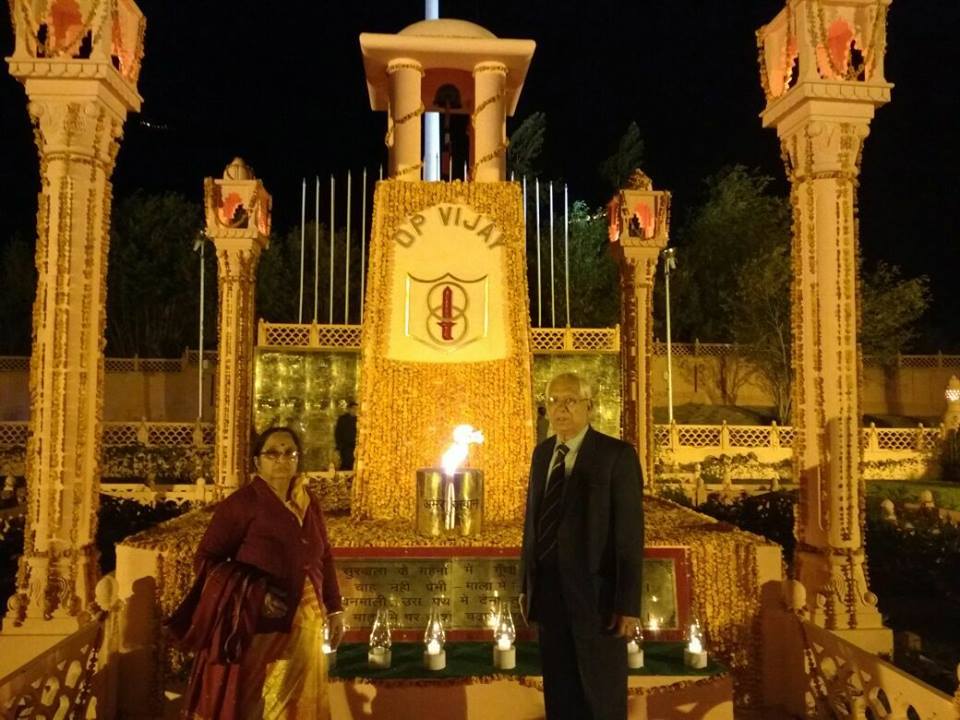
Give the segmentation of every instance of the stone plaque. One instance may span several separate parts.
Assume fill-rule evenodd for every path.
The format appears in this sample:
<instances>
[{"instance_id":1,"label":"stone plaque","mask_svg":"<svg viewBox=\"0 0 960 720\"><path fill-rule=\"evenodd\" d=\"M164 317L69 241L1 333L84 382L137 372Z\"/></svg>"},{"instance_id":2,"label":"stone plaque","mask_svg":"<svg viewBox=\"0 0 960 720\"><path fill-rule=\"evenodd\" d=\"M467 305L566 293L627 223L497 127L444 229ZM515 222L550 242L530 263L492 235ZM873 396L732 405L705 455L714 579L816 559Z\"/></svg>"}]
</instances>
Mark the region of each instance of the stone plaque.
<instances>
[{"instance_id":1,"label":"stone plaque","mask_svg":"<svg viewBox=\"0 0 960 720\"><path fill-rule=\"evenodd\" d=\"M409 558L360 559L342 558L337 560L337 572L344 601L345 621L351 629L371 627L378 608L390 609L394 629L403 630L421 630L426 624L431 608L437 607L446 628L458 630L483 630L486 626L486 617L495 598L511 601L511 612L518 614L517 598L520 591L519 560L515 558L495 557L471 558L457 557L453 558ZM523 622L516 616L518 625Z\"/></svg>"}]
</instances>

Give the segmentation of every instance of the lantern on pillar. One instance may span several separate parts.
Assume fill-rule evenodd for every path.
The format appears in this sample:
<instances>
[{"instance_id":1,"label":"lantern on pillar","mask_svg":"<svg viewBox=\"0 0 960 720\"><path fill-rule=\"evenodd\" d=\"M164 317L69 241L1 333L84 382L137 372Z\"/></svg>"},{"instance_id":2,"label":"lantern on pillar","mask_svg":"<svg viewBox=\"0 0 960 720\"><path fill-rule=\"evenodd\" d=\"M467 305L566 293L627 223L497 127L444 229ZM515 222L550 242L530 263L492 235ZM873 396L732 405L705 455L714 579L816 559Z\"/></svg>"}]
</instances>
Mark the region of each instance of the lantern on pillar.
<instances>
[{"instance_id":1,"label":"lantern on pillar","mask_svg":"<svg viewBox=\"0 0 960 720\"><path fill-rule=\"evenodd\" d=\"M218 346L215 469L217 492L222 495L245 483L248 472L253 373L252 368L254 337L254 294L259 254L268 246L271 218L271 198L250 167L240 158L235 158L226 168L221 179L205 179L205 201L206 233L213 241L217 251L219 286Z\"/></svg>"},{"instance_id":2,"label":"lantern on pillar","mask_svg":"<svg viewBox=\"0 0 960 720\"><path fill-rule=\"evenodd\" d=\"M608 204L608 226L611 249L620 269L621 293L621 347L622 399L621 424L622 437L636 446L641 460L646 484L652 482L654 458L652 408L650 377L653 339L652 326L652 304L655 273L661 251L668 243L670 192L654 190L650 177L638 169L633 172L627 184Z\"/></svg>"},{"instance_id":3,"label":"lantern on pillar","mask_svg":"<svg viewBox=\"0 0 960 720\"><path fill-rule=\"evenodd\" d=\"M783 10L770 22L757 32L761 81L768 103L783 96L791 89L806 82L833 81L849 81L886 86L886 100L889 100L889 86L884 80L885 26L889 0L848 0L841 2L822 2L818 0L789 0Z\"/></svg>"}]
</instances>

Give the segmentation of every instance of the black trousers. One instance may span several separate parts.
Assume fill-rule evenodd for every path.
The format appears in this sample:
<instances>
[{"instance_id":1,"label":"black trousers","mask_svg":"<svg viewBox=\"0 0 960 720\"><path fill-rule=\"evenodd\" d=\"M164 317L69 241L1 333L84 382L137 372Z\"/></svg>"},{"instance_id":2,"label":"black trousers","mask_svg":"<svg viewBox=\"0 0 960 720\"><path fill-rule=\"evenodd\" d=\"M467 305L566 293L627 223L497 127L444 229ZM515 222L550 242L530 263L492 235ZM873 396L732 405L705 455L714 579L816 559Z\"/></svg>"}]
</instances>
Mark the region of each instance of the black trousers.
<instances>
[{"instance_id":1,"label":"black trousers","mask_svg":"<svg viewBox=\"0 0 960 720\"><path fill-rule=\"evenodd\" d=\"M563 597L559 572L555 567L537 573L533 612L538 622L540 653L543 672L546 720L625 720L627 713L627 673L625 640L611 635L575 633L571 625Z\"/></svg>"}]
</instances>

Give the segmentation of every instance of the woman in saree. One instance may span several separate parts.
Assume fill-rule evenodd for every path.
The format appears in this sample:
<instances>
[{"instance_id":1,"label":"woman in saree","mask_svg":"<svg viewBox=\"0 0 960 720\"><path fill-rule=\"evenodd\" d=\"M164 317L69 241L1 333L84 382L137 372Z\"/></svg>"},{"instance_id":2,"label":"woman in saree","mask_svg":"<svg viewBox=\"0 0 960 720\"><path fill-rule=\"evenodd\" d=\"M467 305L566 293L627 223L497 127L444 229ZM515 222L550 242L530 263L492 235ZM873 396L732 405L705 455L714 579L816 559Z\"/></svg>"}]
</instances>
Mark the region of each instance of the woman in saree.
<instances>
[{"instance_id":1,"label":"woman in saree","mask_svg":"<svg viewBox=\"0 0 960 720\"><path fill-rule=\"evenodd\" d=\"M182 648L196 652L188 687L183 699L182 718L213 720L295 718L328 718L329 712L325 689L326 666L320 643L324 624L329 624L331 645L336 648L343 634L342 603L321 506L299 475L301 440L291 428L273 427L261 433L253 447L255 479L219 503L195 555L196 582L167 624Z\"/></svg>"}]
</instances>

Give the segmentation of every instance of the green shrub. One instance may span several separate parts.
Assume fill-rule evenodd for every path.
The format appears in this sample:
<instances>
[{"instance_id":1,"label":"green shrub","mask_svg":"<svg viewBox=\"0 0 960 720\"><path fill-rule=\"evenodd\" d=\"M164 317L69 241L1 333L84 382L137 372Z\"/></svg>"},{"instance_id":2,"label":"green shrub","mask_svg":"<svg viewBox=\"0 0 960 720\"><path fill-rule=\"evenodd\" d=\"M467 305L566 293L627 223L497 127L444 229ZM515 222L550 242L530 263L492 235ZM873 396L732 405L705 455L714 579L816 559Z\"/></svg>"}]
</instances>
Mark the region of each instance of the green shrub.
<instances>
[{"instance_id":1,"label":"green shrub","mask_svg":"<svg viewBox=\"0 0 960 720\"><path fill-rule=\"evenodd\" d=\"M942 443L940 460L941 474L941 479L950 482L960 482L960 434L957 429L951 429L947 434Z\"/></svg>"},{"instance_id":2,"label":"green shrub","mask_svg":"<svg viewBox=\"0 0 960 720\"><path fill-rule=\"evenodd\" d=\"M794 507L796 500L797 491L779 490L751 496L743 495L736 499L728 501L716 494L710 496L706 502L698 507L698 511L747 531L760 535L782 546L787 563L791 562L795 541L793 529L794 523Z\"/></svg>"}]
</instances>

